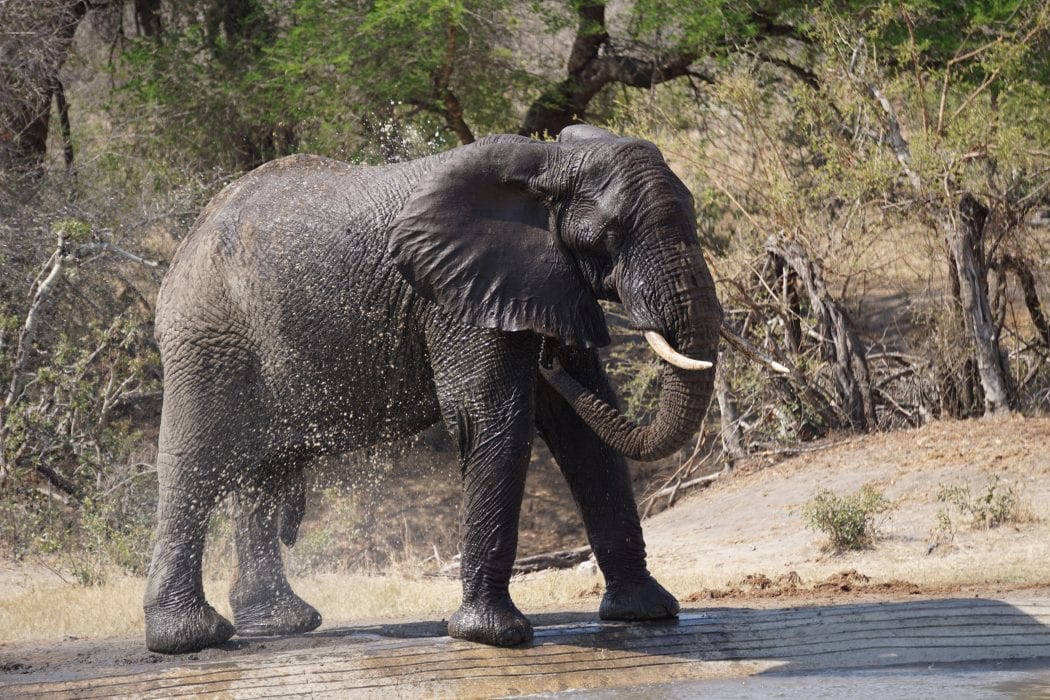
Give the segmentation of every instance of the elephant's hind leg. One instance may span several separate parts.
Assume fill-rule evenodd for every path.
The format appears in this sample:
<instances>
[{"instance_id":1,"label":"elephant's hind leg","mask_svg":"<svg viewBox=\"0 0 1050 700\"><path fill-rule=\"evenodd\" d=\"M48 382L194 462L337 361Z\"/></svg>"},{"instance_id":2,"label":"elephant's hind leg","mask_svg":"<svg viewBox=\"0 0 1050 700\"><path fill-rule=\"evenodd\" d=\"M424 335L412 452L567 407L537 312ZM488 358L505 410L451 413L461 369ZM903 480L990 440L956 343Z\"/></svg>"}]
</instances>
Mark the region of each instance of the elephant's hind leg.
<instances>
[{"instance_id":1,"label":"elephant's hind leg","mask_svg":"<svg viewBox=\"0 0 1050 700\"><path fill-rule=\"evenodd\" d=\"M254 374L250 367L231 361L217 367L218 354L186 344L165 358L165 392L160 431L158 462L159 495L157 536L144 599L147 647L156 652L184 653L222 644L234 634L234 627L206 602L202 580L202 559L208 522L215 505L235 486L238 476L250 465L257 464L259 436L263 434L262 413L253 395ZM212 364L208 372L197 371L205 359Z\"/></svg>"},{"instance_id":2,"label":"elephant's hind leg","mask_svg":"<svg viewBox=\"0 0 1050 700\"><path fill-rule=\"evenodd\" d=\"M200 487L201 481L207 485L207 478L192 484L181 464L186 460L170 453L162 452L158 456L158 470L160 481L157 540L151 562L144 604L147 646L151 651L174 654L196 651L223 643L234 634L234 626L211 607L205 599L202 578L202 559L206 530L210 514L220 494Z\"/></svg>"},{"instance_id":3,"label":"elephant's hind leg","mask_svg":"<svg viewBox=\"0 0 1050 700\"><path fill-rule=\"evenodd\" d=\"M311 631L321 624L321 614L293 592L285 576L278 537L292 545L302 512L304 495L303 473L300 467L282 475L271 471L269 478L237 494L235 539L238 564L237 576L231 588L230 597L237 634L241 636L266 636L296 634Z\"/></svg>"}]
</instances>

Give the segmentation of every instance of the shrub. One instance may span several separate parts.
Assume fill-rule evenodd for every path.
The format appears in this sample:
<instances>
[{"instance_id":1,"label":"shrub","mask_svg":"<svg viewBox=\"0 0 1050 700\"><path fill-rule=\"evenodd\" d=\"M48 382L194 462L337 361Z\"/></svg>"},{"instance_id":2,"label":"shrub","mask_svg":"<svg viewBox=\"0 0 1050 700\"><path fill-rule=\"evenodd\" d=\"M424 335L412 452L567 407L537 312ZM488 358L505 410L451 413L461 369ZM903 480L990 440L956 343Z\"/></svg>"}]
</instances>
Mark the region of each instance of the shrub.
<instances>
[{"instance_id":1,"label":"shrub","mask_svg":"<svg viewBox=\"0 0 1050 700\"><path fill-rule=\"evenodd\" d=\"M840 497L824 488L813 499L802 505L802 517L808 528L821 531L828 536L830 548L836 551L856 550L871 546L877 538L876 517L893 509L894 505L875 485L865 484L855 493Z\"/></svg>"},{"instance_id":2,"label":"shrub","mask_svg":"<svg viewBox=\"0 0 1050 700\"><path fill-rule=\"evenodd\" d=\"M948 506L937 513L938 528L950 536L954 534L955 528L952 518L952 508L968 518L971 529L991 529L1007 523L1021 523L1033 519L1020 490L1009 484L1004 484L996 476L979 496L974 497L969 486L961 486L952 484L941 485L937 499Z\"/></svg>"}]
</instances>

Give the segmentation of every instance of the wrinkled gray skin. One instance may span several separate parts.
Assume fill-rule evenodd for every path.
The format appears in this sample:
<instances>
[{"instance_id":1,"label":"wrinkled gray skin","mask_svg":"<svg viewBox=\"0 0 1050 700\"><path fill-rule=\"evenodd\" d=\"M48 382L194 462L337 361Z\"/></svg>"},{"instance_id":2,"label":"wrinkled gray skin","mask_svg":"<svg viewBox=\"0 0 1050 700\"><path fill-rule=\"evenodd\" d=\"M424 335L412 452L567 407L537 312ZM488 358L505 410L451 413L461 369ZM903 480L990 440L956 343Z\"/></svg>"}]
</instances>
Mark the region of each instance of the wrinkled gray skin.
<instances>
[{"instance_id":1,"label":"wrinkled gray skin","mask_svg":"<svg viewBox=\"0 0 1050 700\"><path fill-rule=\"evenodd\" d=\"M230 185L209 204L178 251L160 292L156 326L166 372L159 448L158 532L145 599L147 645L156 652L180 653L220 644L233 635L274 635L306 632L320 625L319 613L291 590L283 572L279 540L292 545L303 513L303 465L314 458L416 433L443 419L459 451L465 492L462 555L463 604L449 621L449 635L499 646L530 641L533 629L507 593L526 471L535 433L547 443L570 485L608 587L598 613L605 619L631 620L673 617L679 605L647 572L643 539L624 456L653 460L679 448L700 423L711 394L714 370L690 373L665 365L658 410L651 424L641 429L621 416L595 348L609 341L598 299L621 301L636 328L661 332L683 355L715 361L721 311L697 242L691 197L653 145L588 127L569 127L555 144L502 135L415 162L367 168L307 155L270 162ZM230 594L233 625L205 602L200 563L208 517L217 502L233 491L236 497L238 574Z\"/></svg>"}]
</instances>

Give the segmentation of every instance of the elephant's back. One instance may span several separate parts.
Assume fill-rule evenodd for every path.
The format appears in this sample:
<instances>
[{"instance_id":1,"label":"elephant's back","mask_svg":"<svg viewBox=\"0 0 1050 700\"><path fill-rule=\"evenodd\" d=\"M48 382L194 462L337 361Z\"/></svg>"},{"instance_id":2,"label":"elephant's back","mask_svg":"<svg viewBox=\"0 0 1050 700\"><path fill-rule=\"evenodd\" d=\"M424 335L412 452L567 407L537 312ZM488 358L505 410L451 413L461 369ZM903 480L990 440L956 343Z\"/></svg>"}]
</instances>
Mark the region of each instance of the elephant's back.
<instances>
[{"instance_id":1,"label":"elephant's back","mask_svg":"<svg viewBox=\"0 0 1050 700\"><path fill-rule=\"evenodd\" d=\"M204 208L176 253L172 266L200 264L199 255L219 254L227 258L234 258L239 250L248 252L252 243L267 233L309 231L313 220L330 220L334 223L352 216L356 199L369 189L369 183L389 176L390 167L353 165L321 156L299 154L280 158L258 167L223 188Z\"/></svg>"},{"instance_id":2,"label":"elephant's back","mask_svg":"<svg viewBox=\"0 0 1050 700\"><path fill-rule=\"evenodd\" d=\"M168 326L183 321L195 312L229 318L254 316L251 307L283 292L298 279L309 280L319 266L340 257L369 258L385 256L384 219L392 219L413 185L412 169L401 166L361 166L315 155L293 155L269 162L229 184L209 202L179 246L161 288L157 308L158 336Z\"/></svg>"},{"instance_id":3,"label":"elephant's back","mask_svg":"<svg viewBox=\"0 0 1050 700\"><path fill-rule=\"evenodd\" d=\"M259 387L260 395L286 397L271 408L273 421L297 424L306 415L318 430L330 436L354 430L355 440L371 440L382 425L409 422L417 429L434 421L435 409L422 329L431 313L431 306L416 295L394 266L386 245L387 227L428 165L419 161L381 167L355 166L316 156L294 156L269 163L231 184L208 205L183 243L163 283L158 301L156 326L166 372L178 376L185 366L199 374L202 362L221 368L212 373L246 371L241 382ZM355 424L345 416L361 416Z\"/></svg>"}]
</instances>

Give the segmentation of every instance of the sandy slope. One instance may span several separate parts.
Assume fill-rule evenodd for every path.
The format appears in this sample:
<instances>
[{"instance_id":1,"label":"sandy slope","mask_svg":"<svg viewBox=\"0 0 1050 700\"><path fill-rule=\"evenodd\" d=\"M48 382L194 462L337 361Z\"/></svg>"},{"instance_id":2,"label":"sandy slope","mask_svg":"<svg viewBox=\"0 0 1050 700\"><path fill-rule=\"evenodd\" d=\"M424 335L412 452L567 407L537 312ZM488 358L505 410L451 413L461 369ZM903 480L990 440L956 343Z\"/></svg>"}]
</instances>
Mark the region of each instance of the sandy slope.
<instances>
[{"instance_id":1,"label":"sandy slope","mask_svg":"<svg viewBox=\"0 0 1050 700\"><path fill-rule=\"evenodd\" d=\"M644 523L653 568L696 571L699 585L723 585L760 572L771 579L795 570L806 584L840 571L855 569L877 581L902 579L926 586L965 584L1009 586L1050 582L1050 418L937 422L914 431L854 438L768 466L756 461ZM842 495L856 490L865 482L875 482L898 507L880 526L885 538L872 550L834 556L822 550L823 536L804 527L799 507L823 487ZM946 505L936 500L941 484L967 485L974 494L985 493L996 476L1021 494L1037 521L987 530L973 530L962 524L969 521L956 515L959 528L953 540L930 549L938 511Z\"/></svg>"}]
</instances>

